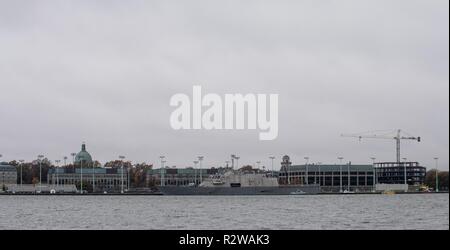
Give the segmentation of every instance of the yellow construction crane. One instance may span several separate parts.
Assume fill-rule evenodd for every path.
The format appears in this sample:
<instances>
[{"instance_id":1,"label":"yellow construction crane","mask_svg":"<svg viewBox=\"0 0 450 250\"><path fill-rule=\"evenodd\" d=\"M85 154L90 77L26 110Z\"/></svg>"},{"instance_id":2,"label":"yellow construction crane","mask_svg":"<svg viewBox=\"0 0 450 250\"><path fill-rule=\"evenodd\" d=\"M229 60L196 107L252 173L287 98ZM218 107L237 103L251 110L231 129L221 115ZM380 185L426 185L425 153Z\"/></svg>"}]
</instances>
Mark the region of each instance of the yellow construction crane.
<instances>
[{"instance_id":1,"label":"yellow construction crane","mask_svg":"<svg viewBox=\"0 0 450 250\"><path fill-rule=\"evenodd\" d=\"M418 137L412 136L405 132L399 129L395 130L386 130L370 131L361 133L353 134L341 134L342 137L355 137L360 139L358 140L360 140L364 138L377 139L394 139L396 142L396 153L397 163L400 163L400 141L403 140L415 140L419 142L421 141L421 137Z\"/></svg>"}]
</instances>

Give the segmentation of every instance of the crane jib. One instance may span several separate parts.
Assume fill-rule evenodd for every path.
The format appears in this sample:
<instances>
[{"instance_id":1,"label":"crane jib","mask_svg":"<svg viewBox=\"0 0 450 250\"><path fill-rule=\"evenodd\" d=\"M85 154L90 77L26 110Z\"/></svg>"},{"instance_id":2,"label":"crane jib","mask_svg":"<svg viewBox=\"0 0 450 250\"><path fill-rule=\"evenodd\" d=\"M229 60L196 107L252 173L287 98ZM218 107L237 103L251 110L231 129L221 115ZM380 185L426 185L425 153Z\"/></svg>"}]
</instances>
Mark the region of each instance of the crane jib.
<instances>
[{"instance_id":1,"label":"crane jib","mask_svg":"<svg viewBox=\"0 0 450 250\"><path fill-rule=\"evenodd\" d=\"M382 134L376 134L369 132L354 134L341 134L342 137L353 137L357 138L361 141L363 138L374 139L394 139L396 142L396 158L397 162L400 162L400 144L401 140L415 140L419 142L421 142L421 137L407 136L401 136L402 132L407 135L409 134L399 129L398 130L392 131L378 131L381 132L385 132Z\"/></svg>"}]
</instances>

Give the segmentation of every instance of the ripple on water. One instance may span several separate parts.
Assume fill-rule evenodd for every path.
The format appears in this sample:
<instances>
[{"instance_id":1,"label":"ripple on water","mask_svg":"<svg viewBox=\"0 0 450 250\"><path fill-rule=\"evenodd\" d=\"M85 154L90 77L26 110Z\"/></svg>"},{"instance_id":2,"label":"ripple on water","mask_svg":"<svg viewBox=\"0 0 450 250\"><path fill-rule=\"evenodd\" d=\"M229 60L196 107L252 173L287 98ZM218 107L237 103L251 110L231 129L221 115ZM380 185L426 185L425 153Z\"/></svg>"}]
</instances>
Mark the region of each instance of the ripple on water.
<instances>
[{"instance_id":1,"label":"ripple on water","mask_svg":"<svg viewBox=\"0 0 450 250\"><path fill-rule=\"evenodd\" d=\"M373 195L360 195L348 196L326 195L302 197L274 196L114 196L89 197L67 196L52 197L46 196L0 196L0 229L195 229L199 230L208 229L374 229L449 229L449 194L410 194L393 196Z\"/></svg>"}]
</instances>

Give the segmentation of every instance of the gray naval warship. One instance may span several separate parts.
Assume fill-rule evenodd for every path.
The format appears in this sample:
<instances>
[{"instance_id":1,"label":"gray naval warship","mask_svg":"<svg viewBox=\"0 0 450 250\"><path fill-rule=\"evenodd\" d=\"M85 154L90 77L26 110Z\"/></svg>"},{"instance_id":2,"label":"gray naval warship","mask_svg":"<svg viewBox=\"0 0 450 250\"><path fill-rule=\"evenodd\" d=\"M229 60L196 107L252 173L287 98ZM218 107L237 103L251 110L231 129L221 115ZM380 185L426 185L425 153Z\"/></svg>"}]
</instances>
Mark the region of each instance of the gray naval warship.
<instances>
[{"instance_id":1,"label":"gray naval warship","mask_svg":"<svg viewBox=\"0 0 450 250\"><path fill-rule=\"evenodd\" d=\"M164 195L303 195L319 193L320 189L319 185L304 185L300 186L286 185L279 185L278 178L272 176L265 173L245 173L238 171L230 170L222 174L213 175L206 179L196 186L194 184L186 186L162 186L158 187L159 191Z\"/></svg>"}]
</instances>

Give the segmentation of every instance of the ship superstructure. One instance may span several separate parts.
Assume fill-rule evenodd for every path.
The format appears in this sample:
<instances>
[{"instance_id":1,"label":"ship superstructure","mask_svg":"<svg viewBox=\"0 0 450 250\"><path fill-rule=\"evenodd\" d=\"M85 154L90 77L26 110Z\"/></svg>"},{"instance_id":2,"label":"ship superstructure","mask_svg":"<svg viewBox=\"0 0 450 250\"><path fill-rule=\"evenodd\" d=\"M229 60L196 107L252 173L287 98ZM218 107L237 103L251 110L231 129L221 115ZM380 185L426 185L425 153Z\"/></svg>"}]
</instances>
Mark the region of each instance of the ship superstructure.
<instances>
[{"instance_id":1,"label":"ship superstructure","mask_svg":"<svg viewBox=\"0 0 450 250\"><path fill-rule=\"evenodd\" d=\"M158 188L164 195L279 195L302 194L317 194L320 190L319 185L285 186L280 186L276 177L271 176L265 173L245 173L243 172L230 170L222 174L211 175L198 185L178 186L161 186Z\"/></svg>"}]
</instances>

